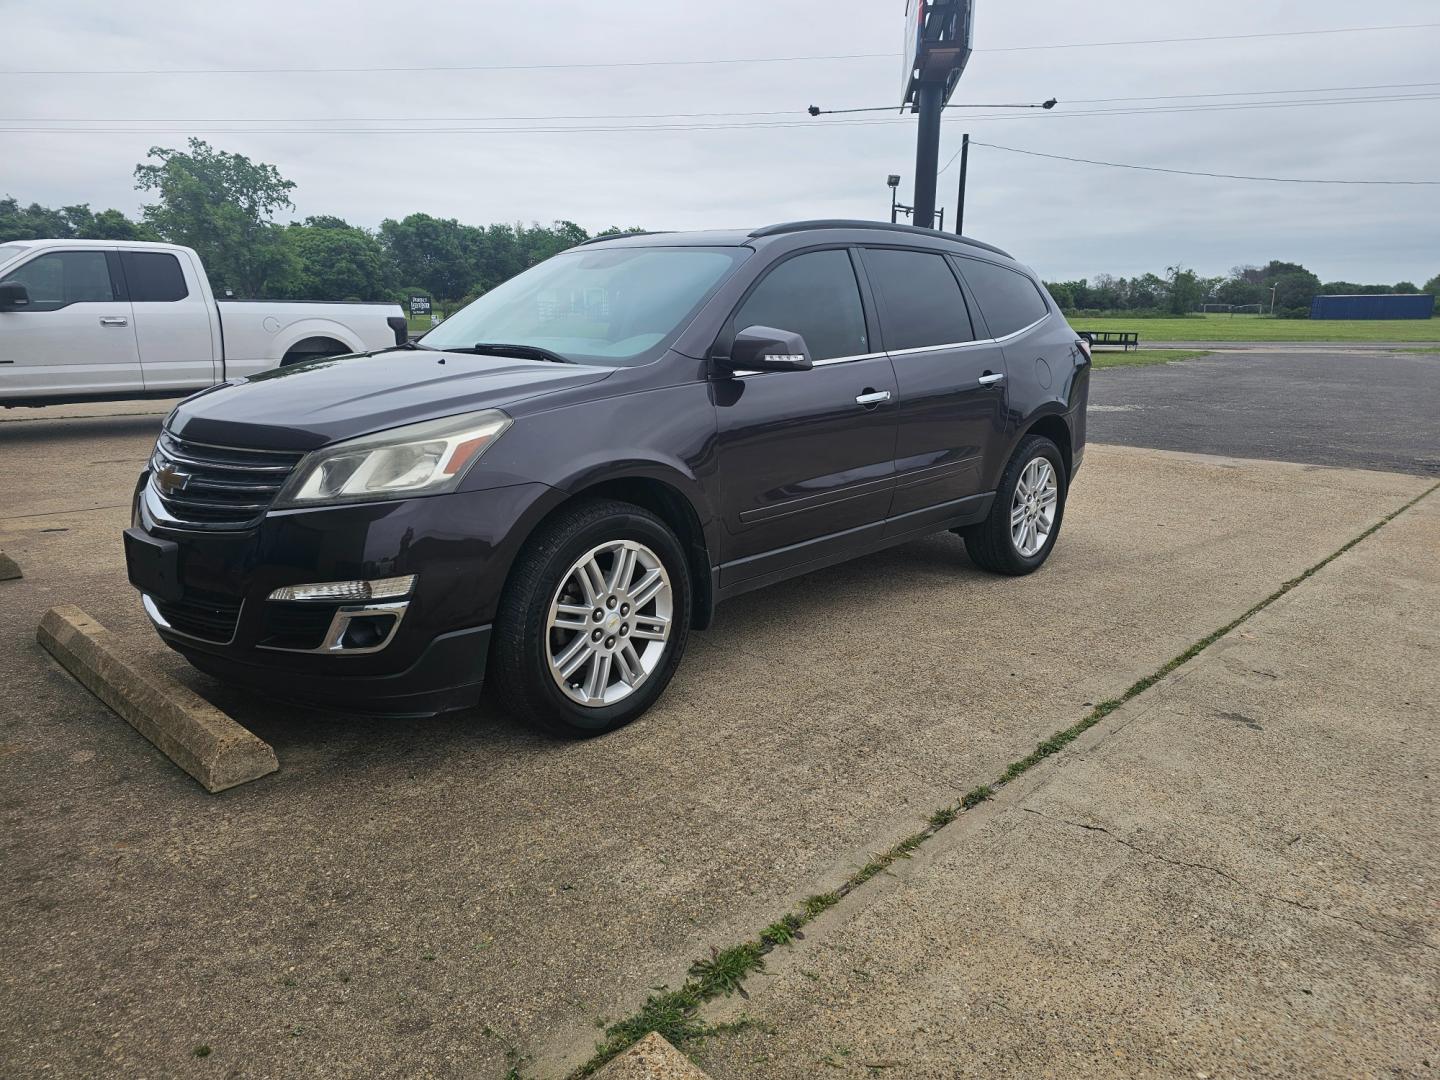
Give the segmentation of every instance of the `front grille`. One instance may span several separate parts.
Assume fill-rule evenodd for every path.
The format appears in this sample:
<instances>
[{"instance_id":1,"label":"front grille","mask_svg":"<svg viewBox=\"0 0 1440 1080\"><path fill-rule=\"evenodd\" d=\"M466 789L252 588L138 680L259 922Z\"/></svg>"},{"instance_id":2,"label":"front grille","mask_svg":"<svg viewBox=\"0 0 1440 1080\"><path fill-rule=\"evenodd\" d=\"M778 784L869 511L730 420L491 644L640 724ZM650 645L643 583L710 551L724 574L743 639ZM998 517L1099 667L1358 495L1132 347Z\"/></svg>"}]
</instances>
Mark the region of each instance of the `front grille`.
<instances>
[{"instance_id":1,"label":"front grille","mask_svg":"<svg viewBox=\"0 0 1440 1080\"><path fill-rule=\"evenodd\" d=\"M220 447L179 439L167 431L161 434L152 457L150 487L168 513L179 523L203 529L236 529L246 527L259 519L271 504L302 457L303 453Z\"/></svg>"},{"instance_id":2,"label":"front grille","mask_svg":"<svg viewBox=\"0 0 1440 1080\"><path fill-rule=\"evenodd\" d=\"M166 623L176 631L203 640L224 644L233 639L241 608L241 600L196 590L188 590L180 601L162 601L152 596L151 600Z\"/></svg>"},{"instance_id":3,"label":"front grille","mask_svg":"<svg viewBox=\"0 0 1440 1080\"><path fill-rule=\"evenodd\" d=\"M320 603L271 601L265 605L262 635L259 644L264 647L303 650L319 648L337 610L337 605Z\"/></svg>"}]
</instances>

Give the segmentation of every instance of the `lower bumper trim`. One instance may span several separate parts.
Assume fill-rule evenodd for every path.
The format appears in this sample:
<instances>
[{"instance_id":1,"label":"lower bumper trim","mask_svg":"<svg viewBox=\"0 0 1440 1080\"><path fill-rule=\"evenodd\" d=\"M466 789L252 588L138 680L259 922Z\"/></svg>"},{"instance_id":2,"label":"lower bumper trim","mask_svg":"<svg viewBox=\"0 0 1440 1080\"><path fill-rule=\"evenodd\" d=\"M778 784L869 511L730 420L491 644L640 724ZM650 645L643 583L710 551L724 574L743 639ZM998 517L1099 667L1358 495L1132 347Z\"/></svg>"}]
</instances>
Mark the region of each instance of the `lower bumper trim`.
<instances>
[{"instance_id":1,"label":"lower bumper trim","mask_svg":"<svg viewBox=\"0 0 1440 1080\"><path fill-rule=\"evenodd\" d=\"M449 632L436 637L409 669L387 674L300 672L239 659L197 648L187 639L167 637L167 644L181 653L193 667L216 678L268 696L294 701L313 707L351 713L397 716L424 716L474 706L478 701L485 673L492 627L488 625ZM317 657L317 665L332 662L352 665L338 654L333 657Z\"/></svg>"}]
</instances>

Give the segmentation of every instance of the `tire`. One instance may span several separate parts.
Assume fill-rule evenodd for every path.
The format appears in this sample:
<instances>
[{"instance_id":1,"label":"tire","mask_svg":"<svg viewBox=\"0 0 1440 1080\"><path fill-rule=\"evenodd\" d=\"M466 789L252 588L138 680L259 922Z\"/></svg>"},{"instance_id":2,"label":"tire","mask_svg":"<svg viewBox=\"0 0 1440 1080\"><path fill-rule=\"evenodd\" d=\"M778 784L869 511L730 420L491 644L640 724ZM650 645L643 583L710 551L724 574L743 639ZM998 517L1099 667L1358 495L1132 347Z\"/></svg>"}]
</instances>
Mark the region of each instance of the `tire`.
<instances>
[{"instance_id":1,"label":"tire","mask_svg":"<svg viewBox=\"0 0 1440 1080\"><path fill-rule=\"evenodd\" d=\"M1015 576L1032 573L1046 561L1059 536L1068 488L1063 456L1052 441L1042 436L1032 435L1023 438L1004 471L989 514L984 521L961 531L969 557L979 567L990 572ZM1033 464L1035 472L1043 475L1046 463L1054 483L1054 503L1049 526L1042 542L1032 550L1023 550L1012 529L1012 515L1023 507L1024 497L1017 504L1016 491ZM1032 511L1032 527L1039 529L1044 523L1043 514L1036 518ZM1028 534L1027 548L1038 539L1038 532ZM1043 504L1043 497L1036 504Z\"/></svg>"},{"instance_id":2,"label":"tire","mask_svg":"<svg viewBox=\"0 0 1440 1080\"><path fill-rule=\"evenodd\" d=\"M678 538L660 518L637 505L610 499L587 499L566 508L539 528L517 559L503 593L495 623L488 679L503 707L529 725L549 733L575 738L591 737L613 731L637 718L659 699L683 657L691 620L692 588L686 556ZM551 663L581 662L581 667L563 680ZM621 556L630 560L627 580L612 588ZM579 567L592 564L601 576L601 587ZM628 600L641 600L646 587L658 590L631 610ZM646 585L646 577L657 569L664 571ZM663 642L653 636L664 630Z\"/></svg>"}]
</instances>

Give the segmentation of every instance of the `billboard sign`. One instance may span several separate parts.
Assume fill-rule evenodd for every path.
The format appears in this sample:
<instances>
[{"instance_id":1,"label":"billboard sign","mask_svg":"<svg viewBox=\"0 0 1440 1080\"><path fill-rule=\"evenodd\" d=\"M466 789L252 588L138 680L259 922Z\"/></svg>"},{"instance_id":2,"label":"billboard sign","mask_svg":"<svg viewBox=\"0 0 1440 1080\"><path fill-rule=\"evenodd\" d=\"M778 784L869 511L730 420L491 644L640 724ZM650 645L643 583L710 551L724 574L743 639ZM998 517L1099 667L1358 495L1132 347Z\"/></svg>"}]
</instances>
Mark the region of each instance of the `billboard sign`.
<instances>
[{"instance_id":1,"label":"billboard sign","mask_svg":"<svg viewBox=\"0 0 1440 1080\"><path fill-rule=\"evenodd\" d=\"M412 316L429 315L432 310L431 300L428 296L412 294L409 298L409 311Z\"/></svg>"},{"instance_id":2,"label":"billboard sign","mask_svg":"<svg viewBox=\"0 0 1440 1080\"><path fill-rule=\"evenodd\" d=\"M942 85L943 89L942 101L948 101L972 54L974 12L975 0L906 0L904 48L904 69L902 75L902 107L912 104L918 87L921 83Z\"/></svg>"}]
</instances>

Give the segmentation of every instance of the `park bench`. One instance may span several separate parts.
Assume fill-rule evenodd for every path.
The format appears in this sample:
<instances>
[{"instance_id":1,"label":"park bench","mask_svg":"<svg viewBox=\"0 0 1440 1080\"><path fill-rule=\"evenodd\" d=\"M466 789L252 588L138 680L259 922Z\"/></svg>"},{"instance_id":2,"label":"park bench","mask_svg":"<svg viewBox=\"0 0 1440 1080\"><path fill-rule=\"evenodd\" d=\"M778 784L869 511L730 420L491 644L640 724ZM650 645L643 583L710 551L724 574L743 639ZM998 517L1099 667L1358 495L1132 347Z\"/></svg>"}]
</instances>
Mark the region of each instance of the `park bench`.
<instances>
[{"instance_id":1,"label":"park bench","mask_svg":"<svg viewBox=\"0 0 1440 1080\"><path fill-rule=\"evenodd\" d=\"M1132 347L1138 351L1138 332L1104 331L1081 330L1076 332L1083 338L1088 339L1093 346L1121 346L1125 351L1129 351Z\"/></svg>"}]
</instances>

